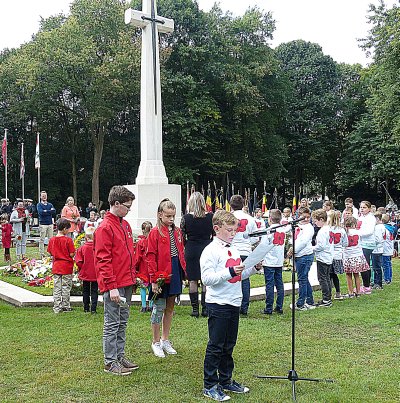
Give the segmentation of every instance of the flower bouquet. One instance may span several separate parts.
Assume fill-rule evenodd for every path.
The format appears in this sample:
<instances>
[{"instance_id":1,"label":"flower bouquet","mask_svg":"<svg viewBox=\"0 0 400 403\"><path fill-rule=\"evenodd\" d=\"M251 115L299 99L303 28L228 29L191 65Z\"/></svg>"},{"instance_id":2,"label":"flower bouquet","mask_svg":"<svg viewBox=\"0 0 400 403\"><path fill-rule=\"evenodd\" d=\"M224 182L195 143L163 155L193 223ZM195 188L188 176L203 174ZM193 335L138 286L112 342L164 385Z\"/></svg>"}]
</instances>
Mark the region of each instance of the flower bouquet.
<instances>
[{"instance_id":1,"label":"flower bouquet","mask_svg":"<svg viewBox=\"0 0 400 403\"><path fill-rule=\"evenodd\" d=\"M165 283L168 278L172 276L172 274L169 274L165 272L158 272L157 275L155 282L157 284L158 288L157 292L154 292L154 294L152 298L150 299L153 301L157 298L158 294L160 294Z\"/></svg>"}]
</instances>

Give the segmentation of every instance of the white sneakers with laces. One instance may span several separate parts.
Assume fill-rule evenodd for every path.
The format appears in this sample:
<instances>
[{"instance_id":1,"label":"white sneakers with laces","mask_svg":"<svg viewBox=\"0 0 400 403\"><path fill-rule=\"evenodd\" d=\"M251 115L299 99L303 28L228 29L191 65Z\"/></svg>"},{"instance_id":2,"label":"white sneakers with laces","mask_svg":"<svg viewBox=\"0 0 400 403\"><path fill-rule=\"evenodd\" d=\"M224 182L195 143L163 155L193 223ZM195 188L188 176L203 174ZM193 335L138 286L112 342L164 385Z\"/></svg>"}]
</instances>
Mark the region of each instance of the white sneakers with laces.
<instances>
[{"instance_id":1,"label":"white sneakers with laces","mask_svg":"<svg viewBox=\"0 0 400 403\"><path fill-rule=\"evenodd\" d=\"M172 347L172 343L168 340L161 340L161 346L164 351L168 354L172 354L171 355L177 354L177 351Z\"/></svg>"},{"instance_id":2,"label":"white sneakers with laces","mask_svg":"<svg viewBox=\"0 0 400 403\"><path fill-rule=\"evenodd\" d=\"M154 344L153 342L151 346L154 354L154 355L160 358L165 358L165 355L162 347L160 342L155 342Z\"/></svg>"}]
</instances>

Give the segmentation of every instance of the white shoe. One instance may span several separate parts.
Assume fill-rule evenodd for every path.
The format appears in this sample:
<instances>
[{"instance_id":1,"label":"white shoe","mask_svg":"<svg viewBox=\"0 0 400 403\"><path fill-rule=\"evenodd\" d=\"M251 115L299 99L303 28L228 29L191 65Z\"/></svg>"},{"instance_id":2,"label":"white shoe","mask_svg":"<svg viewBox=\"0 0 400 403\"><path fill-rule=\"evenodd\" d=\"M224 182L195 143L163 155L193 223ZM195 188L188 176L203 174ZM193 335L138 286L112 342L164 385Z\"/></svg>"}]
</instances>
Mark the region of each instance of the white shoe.
<instances>
[{"instance_id":1,"label":"white shoe","mask_svg":"<svg viewBox=\"0 0 400 403\"><path fill-rule=\"evenodd\" d=\"M165 355L162 347L160 342L155 342L157 343L152 343L152 348L154 355L160 358L165 358Z\"/></svg>"},{"instance_id":2,"label":"white shoe","mask_svg":"<svg viewBox=\"0 0 400 403\"><path fill-rule=\"evenodd\" d=\"M314 305L312 305L305 303L305 305L309 311L310 310L316 309L316 306Z\"/></svg>"},{"instance_id":3,"label":"white shoe","mask_svg":"<svg viewBox=\"0 0 400 403\"><path fill-rule=\"evenodd\" d=\"M177 354L177 352L172 346L171 342L168 340L161 340L161 347L167 354L171 354L172 355Z\"/></svg>"}]
</instances>

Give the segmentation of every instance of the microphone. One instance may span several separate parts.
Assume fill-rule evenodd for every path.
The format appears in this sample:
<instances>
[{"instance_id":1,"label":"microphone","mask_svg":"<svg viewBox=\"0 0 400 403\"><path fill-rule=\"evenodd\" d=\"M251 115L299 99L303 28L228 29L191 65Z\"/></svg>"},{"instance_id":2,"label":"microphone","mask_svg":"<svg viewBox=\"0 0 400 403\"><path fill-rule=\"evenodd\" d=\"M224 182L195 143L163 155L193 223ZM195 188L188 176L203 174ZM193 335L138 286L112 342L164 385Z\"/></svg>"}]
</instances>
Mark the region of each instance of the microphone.
<instances>
[{"instance_id":1,"label":"microphone","mask_svg":"<svg viewBox=\"0 0 400 403\"><path fill-rule=\"evenodd\" d=\"M276 232L278 228L284 227L288 225L292 225L304 220L304 216L300 216L300 217L289 222L288 223L279 225L272 228L266 228L265 230L259 231L254 232L250 234L247 235L250 237L257 237L270 234Z\"/></svg>"}]
</instances>

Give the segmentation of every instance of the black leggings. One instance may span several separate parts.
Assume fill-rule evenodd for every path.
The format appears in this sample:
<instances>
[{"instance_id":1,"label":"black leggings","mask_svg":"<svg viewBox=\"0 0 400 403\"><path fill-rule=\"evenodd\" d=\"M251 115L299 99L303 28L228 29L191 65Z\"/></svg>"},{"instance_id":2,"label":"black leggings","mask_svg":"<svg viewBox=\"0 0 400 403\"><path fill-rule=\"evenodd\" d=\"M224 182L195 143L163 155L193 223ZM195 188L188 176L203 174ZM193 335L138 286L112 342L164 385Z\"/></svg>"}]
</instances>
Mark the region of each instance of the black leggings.
<instances>
[{"instance_id":1,"label":"black leggings","mask_svg":"<svg viewBox=\"0 0 400 403\"><path fill-rule=\"evenodd\" d=\"M338 277L336 273L332 273L331 271L330 276L330 277L334 285L336 292L336 293L340 293L340 282Z\"/></svg>"},{"instance_id":2,"label":"black leggings","mask_svg":"<svg viewBox=\"0 0 400 403\"><path fill-rule=\"evenodd\" d=\"M363 286L366 287L370 287L371 275L371 269L369 268L370 269L364 272L361 272L361 276L363 281ZM371 261L372 249L370 249L362 248L364 256L366 260L369 267L370 267L371 263Z\"/></svg>"}]
</instances>

